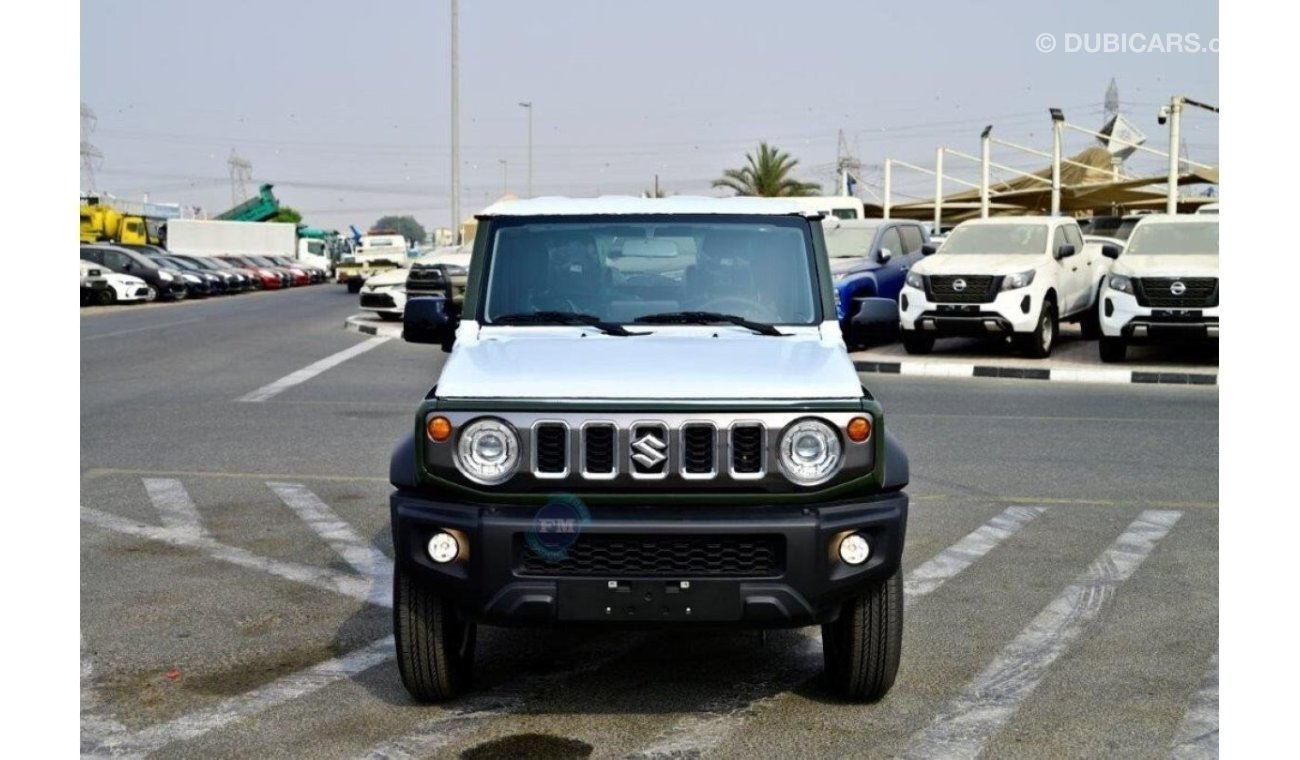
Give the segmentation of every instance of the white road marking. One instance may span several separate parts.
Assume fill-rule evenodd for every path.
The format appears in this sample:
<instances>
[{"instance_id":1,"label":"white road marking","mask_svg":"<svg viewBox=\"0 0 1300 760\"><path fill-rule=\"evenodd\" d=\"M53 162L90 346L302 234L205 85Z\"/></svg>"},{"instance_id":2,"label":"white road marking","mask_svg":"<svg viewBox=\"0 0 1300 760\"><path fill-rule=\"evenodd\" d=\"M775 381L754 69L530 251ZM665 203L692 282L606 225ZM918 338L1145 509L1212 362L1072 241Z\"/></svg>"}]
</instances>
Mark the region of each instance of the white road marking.
<instances>
[{"instance_id":1,"label":"white road marking","mask_svg":"<svg viewBox=\"0 0 1300 760\"><path fill-rule=\"evenodd\" d=\"M96 713L101 706L98 694L94 686L93 673L93 666L85 651L84 635L81 642L80 705L81 753L83 757L107 756L106 745L121 740L129 733L121 723Z\"/></svg>"},{"instance_id":2,"label":"white road marking","mask_svg":"<svg viewBox=\"0 0 1300 760\"><path fill-rule=\"evenodd\" d=\"M265 401L292 387L305 382L333 367L370 350L390 340L388 337L375 337L350 347L305 367L241 397L235 401L253 403Z\"/></svg>"},{"instance_id":3,"label":"white road marking","mask_svg":"<svg viewBox=\"0 0 1300 760\"><path fill-rule=\"evenodd\" d=\"M904 581L905 607L919 598L934 591L948 580L957 575L1044 512L1045 507L1026 507L1014 506L1008 508L974 531L906 575Z\"/></svg>"},{"instance_id":4,"label":"white road marking","mask_svg":"<svg viewBox=\"0 0 1300 760\"><path fill-rule=\"evenodd\" d=\"M1131 576L1182 515L1178 511L1149 510L1140 514L1120 537L1050 604L925 728L911 739L905 758L976 758L989 740L1015 713L1023 701L1033 692L1054 662L1100 617L1121 584Z\"/></svg>"},{"instance_id":5,"label":"white road marking","mask_svg":"<svg viewBox=\"0 0 1300 760\"><path fill-rule=\"evenodd\" d=\"M737 686L724 704L683 717L657 736L650 746L631 756L641 758L660 758L690 756L705 754L717 747L731 735L747 717L766 709L770 704L786 697L785 691L809 676L809 672L821 666L822 652L819 627L803 628L804 634L794 653L786 658L790 667L777 676L766 678L758 689ZM904 581L904 606L934 591L995 548L1045 511L1044 507L1010 507L906 575ZM774 683L783 693L771 694Z\"/></svg>"},{"instance_id":6,"label":"white road marking","mask_svg":"<svg viewBox=\"0 0 1300 760\"><path fill-rule=\"evenodd\" d=\"M380 743L360 756L369 760L404 760L427 757L494 719L512 714L529 700L575 676L594 671L617 659L644 643L647 637L644 633L601 641L592 651L583 653L581 664L577 667L524 677L501 688L466 698L434 717L419 724L415 730L400 737Z\"/></svg>"},{"instance_id":7,"label":"white road marking","mask_svg":"<svg viewBox=\"0 0 1300 760\"><path fill-rule=\"evenodd\" d=\"M179 480L162 478L146 478L142 480L149 498L159 513L164 525L176 533L198 538L205 535L197 509L185 488Z\"/></svg>"},{"instance_id":8,"label":"white road marking","mask_svg":"<svg viewBox=\"0 0 1300 760\"><path fill-rule=\"evenodd\" d=\"M303 485L291 483L267 482L268 487L357 572L369 579L371 583L371 597L391 595L392 571L392 561L382 552L360 536L327 505Z\"/></svg>"},{"instance_id":9,"label":"white road marking","mask_svg":"<svg viewBox=\"0 0 1300 760\"><path fill-rule=\"evenodd\" d=\"M1202 680L1197 692L1193 695L1183 722L1175 737L1171 757L1175 760L1208 760L1219 757L1219 677L1218 654L1212 658L1210 668Z\"/></svg>"},{"instance_id":10,"label":"white road marking","mask_svg":"<svg viewBox=\"0 0 1300 760\"><path fill-rule=\"evenodd\" d=\"M395 657L394 638L389 636L343 656L329 660L275 680L263 686L227 699L212 706L164 723L157 724L103 745L116 755L122 752L147 754L173 743L187 741L287 702L308 695L334 683L354 676L366 670L389 661Z\"/></svg>"},{"instance_id":11,"label":"white road marking","mask_svg":"<svg viewBox=\"0 0 1300 760\"><path fill-rule=\"evenodd\" d=\"M370 580L337 573L326 569L262 557L241 548L223 544L207 537L195 536L191 532L174 528L144 525L98 510L81 507L81 519L100 528L176 546L200 550L215 559L309 585L363 601L391 607L391 599L375 599L370 595Z\"/></svg>"}]
</instances>

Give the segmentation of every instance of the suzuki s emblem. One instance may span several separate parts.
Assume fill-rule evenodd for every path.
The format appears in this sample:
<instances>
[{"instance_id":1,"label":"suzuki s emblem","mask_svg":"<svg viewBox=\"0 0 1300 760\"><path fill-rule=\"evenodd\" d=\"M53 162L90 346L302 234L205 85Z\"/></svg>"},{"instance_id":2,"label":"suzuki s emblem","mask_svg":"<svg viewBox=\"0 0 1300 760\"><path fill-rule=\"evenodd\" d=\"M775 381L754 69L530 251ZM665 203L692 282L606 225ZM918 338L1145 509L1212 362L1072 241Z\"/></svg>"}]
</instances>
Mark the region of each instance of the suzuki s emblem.
<instances>
[{"instance_id":1,"label":"suzuki s emblem","mask_svg":"<svg viewBox=\"0 0 1300 760\"><path fill-rule=\"evenodd\" d=\"M1170 287L1170 293L1175 296L1180 296L1184 294L1187 289L1184 283L1180 281L1174 281Z\"/></svg>"},{"instance_id":2,"label":"suzuki s emblem","mask_svg":"<svg viewBox=\"0 0 1300 760\"><path fill-rule=\"evenodd\" d=\"M664 453L668 444L652 433L647 433L631 443L631 447L636 451L630 456L633 461L641 465L643 469L650 470L657 467L667 459Z\"/></svg>"},{"instance_id":3,"label":"suzuki s emblem","mask_svg":"<svg viewBox=\"0 0 1300 760\"><path fill-rule=\"evenodd\" d=\"M952 287L955 292L962 292L966 289L967 285L966 280L959 278L952 282Z\"/></svg>"}]
</instances>

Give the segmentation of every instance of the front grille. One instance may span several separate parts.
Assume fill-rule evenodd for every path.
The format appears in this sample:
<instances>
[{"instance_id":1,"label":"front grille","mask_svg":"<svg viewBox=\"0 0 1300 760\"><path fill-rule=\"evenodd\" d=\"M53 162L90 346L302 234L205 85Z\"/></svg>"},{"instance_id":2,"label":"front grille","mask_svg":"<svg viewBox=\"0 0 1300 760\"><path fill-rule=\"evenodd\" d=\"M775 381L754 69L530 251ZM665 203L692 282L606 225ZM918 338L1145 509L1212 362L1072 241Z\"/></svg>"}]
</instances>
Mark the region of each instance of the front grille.
<instances>
[{"instance_id":1,"label":"front grille","mask_svg":"<svg viewBox=\"0 0 1300 760\"><path fill-rule=\"evenodd\" d=\"M930 300L937 302L970 303L990 303L996 298L996 277L984 275L931 275L926 278ZM961 286L957 286L960 280Z\"/></svg>"},{"instance_id":2,"label":"front grille","mask_svg":"<svg viewBox=\"0 0 1300 760\"><path fill-rule=\"evenodd\" d=\"M1218 278L1207 277L1175 278L1164 277L1148 277L1139 279L1139 287L1136 295L1139 305L1158 308L1201 308L1218 306ZM1170 291L1176 283L1182 283L1184 291L1181 295L1175 295Z\"/></svg>"},{"instance_id":3,"label":"front grille","mask_svg":"<svg viewBox=\"0 0 1300 760\"><path fill-rule=\"evenodd\" d=\"M517 572L522 575L553 576L644 576L677 578L718 577L778 577L784 571L785 547L783 536L691 535L679 536L657 535L580 534L574 543L562 551L546 551L544 556L535 552L521 534L516 539Z\"/></svg>"},{"instance_id":4,"label":"front grille","mask_svg":"<svg viewBox=\"0 0 1300 760\"><path fill-rule=\"evenodd\" d=\"M544 423L536 426L535 435L535 454L536 458L535 469L538 474L560 476L567 474L568 448L567 443L569 429L562 423Z\"/></svg>"},{"instance_id":5,"label":"front grille","mask_svg":"<svg viewBox=\"0 0 1300 760\"><path fill-rule=\"evenodd\" d=\"M762 426L757 424L737 425L731 431L732 452L731 461L732 473L737 474L749 474L754 475L761 474L763 470L763 440L764 430Z\"/></svg>"},{"instance_id":6,"label":"front grille","mask_svg":"<svg viewBox=\"0 0 1300 760\"><path fill-rule=\"evenodd\" d=\"M583 429L584 473L588 475L613 475L615 471L615 427L610 424L592 424Z\"/></svg>"},{"instance_id":7,"label":"front grille","mask_svg":"<svg viewBox=\"0 0 1300 760\"><path fill-rule=\"evenodd\" d=\"M687 424L682 431L682 441L683 449L682 470L686 475L712 475L715 471L714 465L716 445L716 432L713 424Z\"/></svg>"},{"instance_id":8,"label":"front grille","mask_svg":"<svg viewBox=\"0 0 1300 760\"><path fill-rule=\"evenodd\" d=\"M444 292L447 280L441 268L412 267L407 278L407 292Z\"/></svg>"},{"instance_id":9,"label":"front grille","mask_svg":"<svg viewBox=\"0 0 1300 760\"><path fill-rule=\"evenodd\" d=\"M361 307L378 308L395 308L395 303L391 295L384 293L372 293L370 294L362 294L360 302Z\"/></svg>"}]
</instances>

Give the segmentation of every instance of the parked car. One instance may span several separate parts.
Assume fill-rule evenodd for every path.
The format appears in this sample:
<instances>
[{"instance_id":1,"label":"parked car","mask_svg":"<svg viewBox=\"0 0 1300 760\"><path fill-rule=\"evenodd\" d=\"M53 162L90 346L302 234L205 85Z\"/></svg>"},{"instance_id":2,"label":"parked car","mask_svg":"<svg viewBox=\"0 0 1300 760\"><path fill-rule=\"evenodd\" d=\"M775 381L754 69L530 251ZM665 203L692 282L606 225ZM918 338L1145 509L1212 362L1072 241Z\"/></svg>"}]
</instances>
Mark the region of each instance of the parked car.
<instances>
[{"instance_id":1,"label":"parked car","mask_svg":"<svg viewBox=\"0 0 1300 760\"><path fill-rule=\"evenodd\" d=\"M202 256L178 254L171 254L171 258L191 263L203 270L220 278L223 284L225 292L229 294L242 292L252 288L253 277L229 266L222 266L212 260Z\"/></svg>"},{"instance_id":2,"label":"parked car","mask_svg":"<svg viewBox=\"0 0 1300 760\"><path fill-rule=\"evenodd\" d=\"M406 298L407 271L404 267L380 272L371 276L363 283L360 294L360 307L364 310L376 313L382 320L395 321L402 319Z\"/></svg>"},{"instance_id":3,"label":"parked car","mask_svg":"<svg viewBox=\"0 0 1300 760\"><path fill-rule=\"evenodd\" d=\"M292 279L288 272L272 266L254 261L253 257L230 254L225 254L219 258L235 265L248 268L255 273L261 280L264 289L278 289L290 287Z\"/></svg>"},{"instance_id":4,"label":"parked car","mask_svg":"<svg viewBox=\"0 0 1300 760\"><path fill-rule=\"evenodd\" d=\"M409 299L402 334L410 342L438 345L451 354L390 459L394 624L398 673L416 701L450 700L471 687L477 625L667 627L694 633L721 626L763 629L821 625L826 681L839 699L876 702L893 687L903 644L903 574L901 568L908 511L908 460L840 342L825 339L837 322L817 214L786 198L674 198L512 199L479 213L475 263L491 275L475 279L460 309L439 296Z\"/></svg>"},{"instance_id":5,"label":"parked car","mask_svg":"<svg viewBox=\"0 0 1300 760\"><path fill-rule=\"evenodd\" d=\"M226 293L228 286L225 278L198 265L191 261L177 257L156 255L152 257L161 264L172 266L183 271L187 278L195 278L197 282L187 279L187 284L190 288L190 296L196 296L217 295Z\"/></svg>"},{"instance_id":6,"label":"parked car","mask_svg":"<svg viewBox=\"0 0 1300 760\"><path fill-rule=\"evenodd\" d=\"M236 265L217 256L203 256L193 255L188 258L206 263L218 271L228 272L244 279L244 290L261 290L264 286L262 278L254 269Z\"/></svg>"},{"instance_id":7,"label":"parked car","mask_svg":"<svg viewBox=\"0 0 1300 760\"><path fill-rule=\"evenodd\" d=\"M824 235L832 275L835 283L837 315L846 343L851 347L868 342L880 328L876 324L854 324L853 320L858 308L857 298L882 298L896 301L904 285L907 271L935 248L928 246L926 230L919 222L907 220L844 220L828 218L823 220Z\"/></svg>"},{"instance_id":8,"label":"parked car","mask_svg":"<svg viewBox=\"0 0 1300 760\"><path fill-rule=\"evenodd\" d=\"M307 273L309 285L324 282L326 277L325 270L285 256L267 256L266 258L274 264L288 269L295 272L295 279L299 278L297 272Z\"/></svg>"},{"instance_id":9,"label":"parked car","mask_svg":"<svg viewBox=\"0 0 1300 760\"><path fill-rule=\"evenodd\" d=\"M468 279L470 262L472 255L472 245L462 245L439 247L412 262L407 276L405 290L408 298L424 295L445 295L450 284L453 302L457 304L462 303Z\"/></svg>"},{"instance_id":10,"label":"parked car","mask_svg":"<svg viewBox=\"0 0 1300 760\"><path fill-rule=\"evenodd\" d=\"M109 305L119 302L123 303L149 301L155 299L155 292L143 279L114 272L92 261L80 260L80 299L82 304Z\"/></svg>"},{"instance_id":11,"label":"parked car","mask_svg":"<svg viewBox=\"0 0 1300 760\"><path fill-rule=\"evenodd\" d=\"M244 255L245 260L285 274L289 286L301 286L311 284L311 277L305 270L293 265L278 264L271 256L251 255Z\"/></svg>"},{"instance_id":12,"label":"parked car","mask_svg":"<svg viewBox=\"0 0 1300 760\"><path fill-rule=\"evenodd\" d=\"M932 351L936 338L952 336L1006 336L1031 356L1042 358L1051 354L1061 321L1080 321L1085 337L1094 338L1098 335L1096 308L1103 282L1112 264L1102 251L1111 247L1085 243L1076 220L1064 217L1009 216L964 221L952 231L941 248L911 269L899 302L903 342L906 352L916 354Z\"/></svg>"},{"instance_id":13,"label":"parked car","mask_svg":"<svg viewBox=\"0 0 1300 760\"><path fill-rule=\"evenodd\" d=\"M1105 362L1120 362L1125 359L1128 345L1138 343L1217 342L1219 337L1219 221L1217 216L1196 214L1175 216L1156 215L1145 217L1134 229L1123 252L1118 255L1107 280L1100 317L1101 335L1099 343L1100 358Z\"/></svg>"},{"instance_id":14,"label":"parked car","mask_svg":"<svg viewBox=\"0 0 1300 760\"><path fill-rule=\"evenodd\" d=\"M188 294L187 281L183 272L174 268L160 265L151 258L137 251L118 246L97 243L84 245L80 249L80 259L99 264L115 272L135 276L145 281L155 292L160 300L183 300Z\"/></svg>"}]
</instances>

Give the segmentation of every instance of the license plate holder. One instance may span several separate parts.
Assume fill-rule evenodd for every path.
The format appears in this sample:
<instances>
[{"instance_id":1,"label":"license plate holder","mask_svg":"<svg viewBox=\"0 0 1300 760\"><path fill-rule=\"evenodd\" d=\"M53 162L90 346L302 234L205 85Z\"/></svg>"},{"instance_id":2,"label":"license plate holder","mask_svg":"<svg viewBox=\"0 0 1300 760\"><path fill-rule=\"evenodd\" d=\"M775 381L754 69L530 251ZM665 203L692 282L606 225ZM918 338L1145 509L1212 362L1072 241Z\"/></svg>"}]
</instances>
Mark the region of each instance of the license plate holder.
<instances>
[{"instance_id":1,"label":"license plate holder","mask_svg":"<svg viewBox=\"0 0 1300 760\"><path fill-rule=\"evenodd\" d=\"M558 582L557 592L557 618L562 621L617 621L632 622L709 620L714 621L740 620L742 605L739 583L734 581L686 581L662 579L610 580L571 579Z\"/></svg>"}]
</instances>

